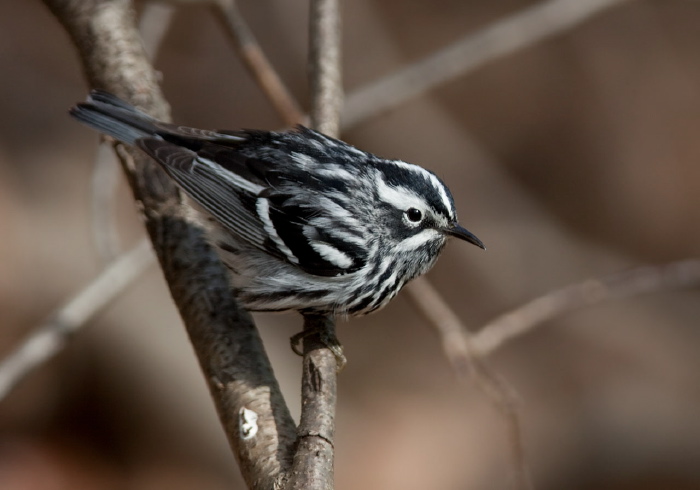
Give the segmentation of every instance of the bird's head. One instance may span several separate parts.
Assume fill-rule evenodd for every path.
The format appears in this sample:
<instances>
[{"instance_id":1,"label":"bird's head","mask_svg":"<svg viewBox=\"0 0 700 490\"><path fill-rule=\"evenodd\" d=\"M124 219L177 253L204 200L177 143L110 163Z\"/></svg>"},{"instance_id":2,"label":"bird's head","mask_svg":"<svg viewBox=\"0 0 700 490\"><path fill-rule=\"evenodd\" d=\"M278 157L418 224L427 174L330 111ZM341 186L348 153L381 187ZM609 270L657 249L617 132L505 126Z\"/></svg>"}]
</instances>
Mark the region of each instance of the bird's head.
<instances>
[{"instance_id":1,"label":"bird's head","mask_svg":"<svg viewBox=\"0 0 700 490\"><path fill-rule=\"evenodd\" d=\"M376 166L375 193L388 237L394 242L395 253L422 257L422 261L432 264L447 240L451 236L464 240L484 249L483 243L473 234L458 223L454 200L448 188L435 174L418 166L395 160L384 160Z\"/></svg>"}]
</instances>

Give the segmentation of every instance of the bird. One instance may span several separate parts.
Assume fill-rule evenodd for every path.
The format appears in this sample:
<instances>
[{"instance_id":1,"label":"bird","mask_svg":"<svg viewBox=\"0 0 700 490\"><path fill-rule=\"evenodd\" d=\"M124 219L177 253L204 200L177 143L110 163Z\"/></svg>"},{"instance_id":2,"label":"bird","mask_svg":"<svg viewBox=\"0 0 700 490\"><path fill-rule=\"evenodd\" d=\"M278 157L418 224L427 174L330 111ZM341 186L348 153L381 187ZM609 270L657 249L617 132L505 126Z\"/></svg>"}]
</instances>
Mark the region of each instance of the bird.
<instances>
[{"instance_id":1,"label":"bird","mask_svg":"<svg viewBox=\"0 0 700 490\"><path fill-rule=\"evenodd\" d=\"M303 126L284 131L240 130L208 130L185 127L159 121L106 91L92 90L86 101L71 107L70 114L80 122L123 143L139 148L156 162L210 221L209 239L229 273L232 292L248 311L278 311L295 310L305 315L328 315L344 318L368 314L384 307L409 281L427 272L435 263L450 236L484 248L482 241L458 223L454 200L450 190L436 174L417 165L377 156Z\"/></svg>"}]
</instances>

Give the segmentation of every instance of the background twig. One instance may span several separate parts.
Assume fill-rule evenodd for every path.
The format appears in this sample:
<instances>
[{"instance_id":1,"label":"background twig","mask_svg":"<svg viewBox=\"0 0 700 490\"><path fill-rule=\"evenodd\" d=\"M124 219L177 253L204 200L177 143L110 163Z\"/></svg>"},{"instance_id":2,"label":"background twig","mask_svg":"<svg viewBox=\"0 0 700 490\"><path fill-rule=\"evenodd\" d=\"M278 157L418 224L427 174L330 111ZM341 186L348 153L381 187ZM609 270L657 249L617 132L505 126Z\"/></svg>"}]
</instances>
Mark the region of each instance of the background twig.
<instances>
[{"instance_id":1,"label":"background twig","mask_svg":"<svg viewBox=\"0 0 700 490\"><path fill-rule=\"evenodd\" d=\"M4 399L16 383L36 368L46 362L62 349L71 336L98 312L112 301L148 267L153 263L153 255L149 240L144 240L131 250L123 254L106 267L98 276L68 302L50 315L48 320L40 326L15 350L0 362L0 400Z\"/></svg>"},{"instance_id":2,"label":"background twig","mask_svg":"<svg viewBox=\"0 0 700 490\"><path fill-rule=\"evenodd\" d=\"M349 129L403 103L456 77L464 75L490 62L518 51L570 29L575 25L583 22L599 12L630 0L548 0L526 8L511 16L497 22L474 34L470 34L451 45L414 64L348 94L342 117L343 129Z\"/></svg>"},{"instance_id":3,"label":"background twig","mask_svg":"<svg viewBox=\"0 0 700 490\"><path fill-rule=\"evenodd\" d=\"M700 259L689 259L657 267L645 266L570 285L541 296L511 311L499 316L485 325L472 338L472 346L483 355L489 354L506 343L538 326L564 313L606 301L655 292L700 286Z\"/></svg>"},{"instance_id":4,"label":"background twig","mask_svg":"<svg viewBox=\"0 0 700 490\"><path fill-rule=\"evenodd\" d=\"M503 417L506 424L515 474L516 488L524 490L533 488L525 454L523 439L515 392L507 382L489 369L482 355L474 349L471 336L459 318L444 300L436 289L425 278L418 278L405 287L413 302L439 335L443 351L454 371L463 382L469 376Z\"/></svg>"},{"instance_id":5,"label":"background twig","mask_svg":"<svg viewBox=\"0 0 700 490\"><path fill-rule=\"evenodd\" d=\"M258 42L239 11L236 0L214 0L215 14L224 26L226 32L234 44L242 60L287 126L292 126L303 123L305 119L303 112L268 60Z\"/></svg>"}]
</instances>

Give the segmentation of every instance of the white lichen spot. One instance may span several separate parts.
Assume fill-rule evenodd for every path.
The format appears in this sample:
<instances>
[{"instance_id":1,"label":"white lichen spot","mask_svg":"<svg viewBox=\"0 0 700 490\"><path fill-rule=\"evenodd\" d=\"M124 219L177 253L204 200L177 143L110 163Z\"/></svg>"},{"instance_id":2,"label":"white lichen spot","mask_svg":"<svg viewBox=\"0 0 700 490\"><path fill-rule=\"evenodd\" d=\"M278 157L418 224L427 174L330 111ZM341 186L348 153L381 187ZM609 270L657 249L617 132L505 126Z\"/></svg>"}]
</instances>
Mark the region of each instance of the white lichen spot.
<instances>
[{"instance_id":1,"label":"white lichen spot","mask_svg":"<svg viewBox=\"0 0 700 490\"><path fill-rule=\"evenodd\" d=\"M257 422L259 414L244 407L239 412L239 425L240 435L242 440L248 440L254 437L258 431L258 426Z\"/></svg>"}]
</instances>

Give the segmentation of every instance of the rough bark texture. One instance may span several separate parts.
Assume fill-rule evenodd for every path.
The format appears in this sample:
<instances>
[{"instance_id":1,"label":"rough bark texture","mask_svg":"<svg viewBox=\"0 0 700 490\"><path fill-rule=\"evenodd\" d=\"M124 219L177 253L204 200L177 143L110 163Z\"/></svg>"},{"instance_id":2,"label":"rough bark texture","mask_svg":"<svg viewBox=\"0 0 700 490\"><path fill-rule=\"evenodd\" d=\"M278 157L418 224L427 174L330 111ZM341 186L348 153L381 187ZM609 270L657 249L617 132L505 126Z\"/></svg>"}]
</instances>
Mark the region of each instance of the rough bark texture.
<instances>
[{"instance_id":1,"label":"rough bark texture","mask_svg":"<svg viewBox=\"0 0 700 490\"><path fill-rule=\"evenodd\" d=\"M337 397L337 360L324 341L322 332L328 332L335 339L333 319L321 316L306 316L304 329L309 335L304 338L304 355L302 387L302 411L298 434L298 447L295 454L288 489L299 490L327 490L333 488L334 474L334 455L335 409Z\"/></svg>"},{"instance_id":2,"label":"rough bark texture","mask_svg":"<svg viewBox=\"0 0 700 490\"><path fill-rule=\"evenodd\" d=\"M182 196L159 168L144 155L116 144L135 198L143 213L150 238L205 375L223 425L249 488L274 488L282 472L288 468L295 439L295 427L280 392L256 329L249 314L240 308L232 298L225 270L205 239L204 232L192 213L182 202ZM136 30L130 1L122 0L45 0L46 4L64 26L78 49L90 86L112 92L160 119L169 120L169 109L156 82L156 74L148 61Z\"/></svg>"}]
</instances>

